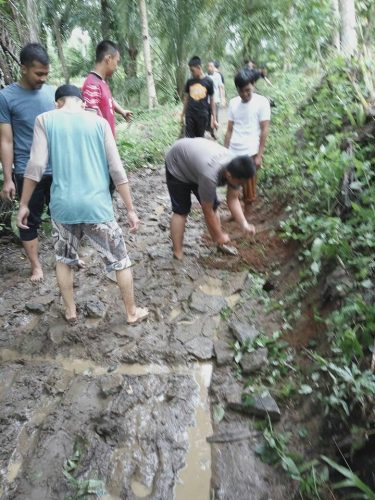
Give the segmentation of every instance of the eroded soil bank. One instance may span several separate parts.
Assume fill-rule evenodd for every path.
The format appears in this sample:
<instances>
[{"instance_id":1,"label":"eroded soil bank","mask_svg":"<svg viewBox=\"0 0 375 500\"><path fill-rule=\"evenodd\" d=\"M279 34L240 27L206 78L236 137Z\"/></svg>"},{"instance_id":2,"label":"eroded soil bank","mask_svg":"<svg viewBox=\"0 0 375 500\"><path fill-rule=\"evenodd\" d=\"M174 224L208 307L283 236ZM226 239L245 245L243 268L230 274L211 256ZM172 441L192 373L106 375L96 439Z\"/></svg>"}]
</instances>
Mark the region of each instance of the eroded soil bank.
<instances>
[{"instance_id":1,"label":"eroded soil bank","mask_svg":"<svg viewBox=\"0 0 375 500\"><path fill-rule=\"evenodd\" d=\"M27 281L29 270L20 248L12 242L1 244L0 332L0 445L1 499L48 500L76 498L87 492L87 498L125 499L230 500L284 500L294 489L286 476L260 461L254 450L262 439L250 417L231 410L229 404L241 399L241 384L234 377L232 344L235 338L226 320L229 313L251 331L261 327L267 334L278 328L277 319L266 314L261 304L247 293L252 284L250 271L261 271L265 255L278 266L291 249L274 244L273 233L278 218L269 219L267 214L256 214L262 230L254 243L238 241L239 257L218 256L215 248L204 243L200 210L194 210L186 232L186 260L180 264L171 258L169 235L169 201L162 170L146 169L131 177L133 195L143 224L138 235L126 238L133 265L137 301L151 310L149 321L134 327L127 326L117 286L106 276L99 258L88 245L81 248L87 268L76 273L75 285L80 321L75 327L68 326L61 317L62 304L56 287L53 252L49 238L43 240L41 253L46 276L43 284L33 285ZM212 411L219 406L225 408L225 418L215 420ZM125 215L119 207L120 224L125 224Z\"/></svg>"}]
</instances>

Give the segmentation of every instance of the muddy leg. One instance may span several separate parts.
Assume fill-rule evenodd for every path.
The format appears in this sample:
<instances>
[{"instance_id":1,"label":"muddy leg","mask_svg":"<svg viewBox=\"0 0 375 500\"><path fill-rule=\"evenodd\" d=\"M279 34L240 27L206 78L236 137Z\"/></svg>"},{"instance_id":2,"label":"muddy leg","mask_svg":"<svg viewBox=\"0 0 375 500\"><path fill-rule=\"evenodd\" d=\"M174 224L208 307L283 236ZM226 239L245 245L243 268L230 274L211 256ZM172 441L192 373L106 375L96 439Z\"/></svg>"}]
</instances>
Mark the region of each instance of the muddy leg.
<instances>
[{"instance_id":1,"label":"muddy leg","mask_svg":"<svg viewBox=\"0 0 375 500\"><path fill-rule=\"evenodd\" d=\"M38 238L28 241L23 241L23 245L26 253L31 265L32 273L30 280L33 281L39 281L43 279L43 273L41 265L38 257L39 245Z\"/></svg>"},{"instance_id":2,"label":"muddy leg","mask_svg":"<svg viewBox=\"0 0 375 500\"><path fill-rule=\"evenodd\" d=\"M61 262L56 262L56 274L58 285L60 289L63 299L65 307L65 318L70 321L76 318L76 308L74 300L73 291L73 271L71 267Z\"/></svg>"},{"instance_id":3,"label":"muddy leg","mask_svg":"<svg viewBox=\"0 0 375 500\"><path fill-rule=\"evenodd\" d=\"M175 257L180 260L183 258L183 241L186 221L187 215L181 215L174 212L171 219L170 228L173 246L173 253Z\"/></svg>"},{"instance_id":4,"label":"muddy leg","mask_svg":"<svg viewBox=\"0 0 375 500\"><path fill-rule=\"evenodd\" d=\"M147 308L140 308L136 307L134 296L134 292L132 272L130 268L127 268L116 272L117 283L118 283L121 292L125 307L127 315L127 322L130 324L136 323L146 318L148 314Z\"/></svg>"}]
</instances>

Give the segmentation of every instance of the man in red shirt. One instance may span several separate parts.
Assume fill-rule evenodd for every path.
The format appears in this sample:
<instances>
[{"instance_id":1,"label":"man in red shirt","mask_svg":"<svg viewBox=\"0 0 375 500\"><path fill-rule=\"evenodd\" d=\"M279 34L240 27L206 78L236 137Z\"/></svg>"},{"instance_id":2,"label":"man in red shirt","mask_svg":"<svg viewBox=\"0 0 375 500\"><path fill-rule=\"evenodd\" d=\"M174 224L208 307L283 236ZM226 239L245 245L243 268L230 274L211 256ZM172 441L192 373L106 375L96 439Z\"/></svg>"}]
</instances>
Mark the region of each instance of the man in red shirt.
<instances>
[{"instance_id":1,"label":"man in red shirt","mask_svg":"<svg viewBox=\"0 0 375 500\"><path fill-rule=\"evenodd\" d=\"M133 115L131 111L123 109L114 99L107 81L117 69L120 59L120 53L118 47L112 41L104 40L99 43L96 48L96 56L95 69L87 76L82 88L82 94L87 108L95 109L99 115L107 120L111 128L113 134L115 137L115 119L114 112L116 112L125 118L126 121L130 121Z\"/></svg>"}]
</instances>

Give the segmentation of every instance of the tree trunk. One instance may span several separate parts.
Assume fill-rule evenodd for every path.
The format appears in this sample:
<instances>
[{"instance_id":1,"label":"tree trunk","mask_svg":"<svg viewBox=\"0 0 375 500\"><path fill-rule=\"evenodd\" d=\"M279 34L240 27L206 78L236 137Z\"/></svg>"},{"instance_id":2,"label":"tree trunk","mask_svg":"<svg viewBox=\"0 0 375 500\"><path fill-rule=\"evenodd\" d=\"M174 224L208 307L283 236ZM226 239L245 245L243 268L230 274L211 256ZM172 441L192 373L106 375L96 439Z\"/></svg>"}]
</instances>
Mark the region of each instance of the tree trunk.
<instances>
[{"instance_id":1,"label":"tree trunk","mask_svg":"<svg viewBox=\"0 0 375 500\"><path fill-rule=\"evenodd\" d=\"M152 68L151 52L149 36L146 4L146 0L139 0L139 6L141 23L143 42L144 61L145 63L147 84L148 96L148 105L149 109L155 108L158 104L154 80Z\"/></svg>"},{"instance_id":2,"label":"tree trunk","mask_svg":"<svg viewBox=\"0 0 375 500\"><path fill-rule=\"evenodd\" d=\"M333 23L334 24L333 28L333 32L332 41L334 47L340 52L341 50L340 29L340 15L339 0L332 0Z\"/></svg>"},{"instance_id":3,"label":"tree trunk","mask_svg":"<svg viewBox=\"0 0 375 500\"><path fill-rule=\"evenodd\" d=\"M27 16L28 34L29 42L40 43L39 34L39 26L37 12L37 8L35 0L27 0L26 9Z\"/></svg>"},{"instance_id":4,"label":"tree trunk","mask_svg":"<svg viewBox=\"0 0 375 500\"><path fill-rule=\"evenodd\" d=\"M63 48L63 43L61 35L59 22L57 18L55 17L53 21L53 31L57 50L62 69L65 82L65 83L69 83L70 77L69 70L67 66Z\"/></svg>"},{"instance_id":5,"label":"tree trunk","mask_svg":"<svg viewBox=\"0 0 375 500\"><path fill-rule=\"evenodd\" d=\"M5 51L4 53L1 46L0 48L0 88L2 88L3 84L8 85L12 83L13 79L11 69L6 56Z\"/></svg>"},{"instance_id":6,"label":"tree trunk","mask_svg":"<svg viewBox=\"0 0 375 500\"><path fill-rule=\"evenodd\" d=\"M112 15L111 10L109 3L109 0L101 0L101 31L103 39L107 39L107 40L111 38L111 29L113 28L112 24L111 15Z\"/></svg>"},{"instance_id":7,"label":"tree trunk","mask_svg":"<svg viewBox=\"0 0 375 500\"><path fill-rule=\"evenodd\" d=\"M340 0L341 28L341 43L342 51L345 57L350 57L356 52L358 44L356 28L355 0Z\"/></svg>"}]
</instances>

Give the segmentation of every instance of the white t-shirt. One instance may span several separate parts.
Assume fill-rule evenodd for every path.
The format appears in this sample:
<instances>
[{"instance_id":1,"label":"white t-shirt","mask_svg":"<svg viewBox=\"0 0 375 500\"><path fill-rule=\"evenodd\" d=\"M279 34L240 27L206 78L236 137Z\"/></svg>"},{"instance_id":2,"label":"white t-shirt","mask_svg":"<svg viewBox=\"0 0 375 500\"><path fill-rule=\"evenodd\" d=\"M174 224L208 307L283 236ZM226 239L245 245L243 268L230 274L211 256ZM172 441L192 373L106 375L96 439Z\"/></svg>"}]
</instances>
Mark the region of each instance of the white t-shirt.
<instances>
[{"instance_id":1,"label":"white t-shirt","mask_svg":"<svg viewBox=\"0 0 375 500\"><path fill-rule=\"evenodd\" d=\"M248 103L243 103L240 97L238 96L230 100L228 111L228 120L233 122L233 131L229 148L232 153L237 156L247 154L251 156L255 155L259 152L259 148L261 129L260 124L261 122L270 120L271 112L270 104L267 98L259 94L253 93L251 99Z\"/></svg>"},{"instance_id":2,"label":"white t-shirt","mask_svg":"<svg viewBox=\"0 0 375 500\"><path fill-rule=\"evenodd\" d=\"M215 103L218 104L221 102L220 87L223 87L223 83L222 78L219 72L215 72L211 75L207 75L208 77L212 79L214 86L214 95Z\"/></svg>"}]
</instances>

